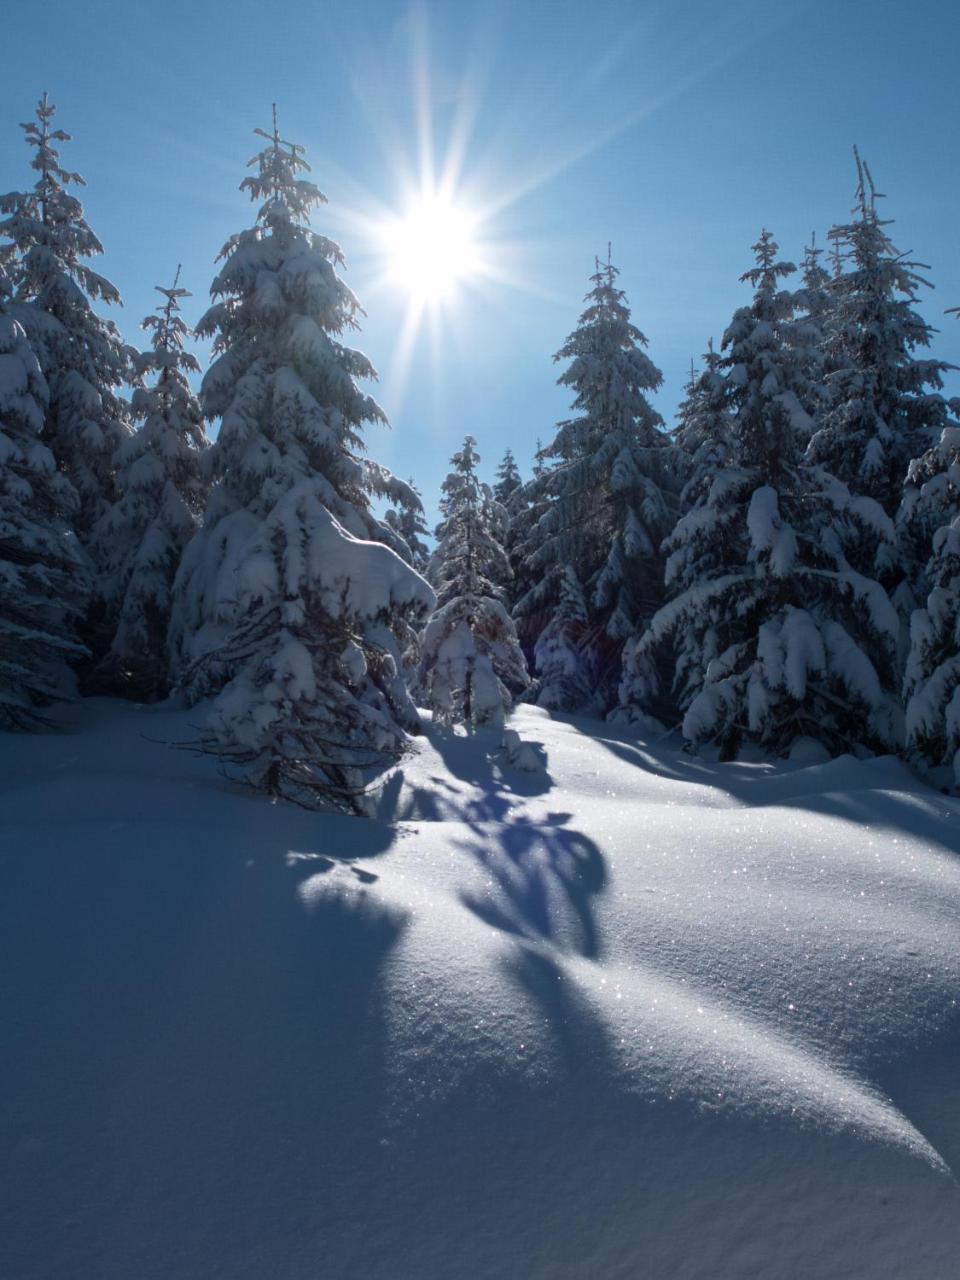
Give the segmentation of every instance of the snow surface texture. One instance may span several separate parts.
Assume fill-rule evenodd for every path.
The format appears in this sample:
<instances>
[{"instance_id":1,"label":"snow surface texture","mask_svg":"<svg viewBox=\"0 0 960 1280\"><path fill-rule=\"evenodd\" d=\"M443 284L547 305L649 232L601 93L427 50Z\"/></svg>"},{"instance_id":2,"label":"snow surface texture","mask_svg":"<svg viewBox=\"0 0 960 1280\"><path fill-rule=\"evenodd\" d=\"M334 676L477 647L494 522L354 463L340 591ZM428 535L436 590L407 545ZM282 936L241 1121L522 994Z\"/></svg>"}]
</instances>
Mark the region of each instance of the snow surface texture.
<instances>
[{"instance_id":1,"label":"snow surface texture","mask_svg":"<svg viewBox=\"0 0 960 1280\"><path fill-rule=\"evenodd\" d=\"M296 1280L382 1276L395 1280L617 1280L621 1278L945 1280L960 1254L960 1090L958 802L923 788L896 761L712 765L589 722L561 722L525 706L510 721L545 764L534 774L513 769L497 732L431 731L387 786L374 821L311 814L238 791L219 777L214 762L163 746L195 736L196 713L95 701L72 708L64 735L0 738L2 861L3 1188L0 1192L0 1272L6 1280Z\"/></svg>"}]
</instances>

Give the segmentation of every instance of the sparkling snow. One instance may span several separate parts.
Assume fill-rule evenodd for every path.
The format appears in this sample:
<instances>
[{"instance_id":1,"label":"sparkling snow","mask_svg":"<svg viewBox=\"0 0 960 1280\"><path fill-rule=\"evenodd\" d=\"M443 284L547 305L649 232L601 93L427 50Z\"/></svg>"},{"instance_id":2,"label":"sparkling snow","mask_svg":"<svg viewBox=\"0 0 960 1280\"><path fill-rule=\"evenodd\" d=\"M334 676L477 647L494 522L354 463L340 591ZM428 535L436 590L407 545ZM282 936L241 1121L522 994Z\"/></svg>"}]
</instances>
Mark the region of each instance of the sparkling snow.
<instances>
[{"instance_id":1,"label":"sparkling snow","mask_svg":"<svg viewBox=\"0 0 960 1280\"><path fill-rule=\"evenodd\" d=\"M63 735L2 737L2 1017L7 1039L1 1074L4 1188L0 1204L0 1274L12 1280L190 1280L385 1276L392 1280L627 1278L941 1280L955 1272L960 1240L960 1042L960 910L959 803L922 787L894 760L715 765L589 721L561 721L524 707L510 721L541 768L516 769L497 732L431 732L387 785L374 821L315 815L240 792L218 776L214 763L164 746L194 736L198 713L93 701L69 712Z\"/></svg>"}]
</instances>

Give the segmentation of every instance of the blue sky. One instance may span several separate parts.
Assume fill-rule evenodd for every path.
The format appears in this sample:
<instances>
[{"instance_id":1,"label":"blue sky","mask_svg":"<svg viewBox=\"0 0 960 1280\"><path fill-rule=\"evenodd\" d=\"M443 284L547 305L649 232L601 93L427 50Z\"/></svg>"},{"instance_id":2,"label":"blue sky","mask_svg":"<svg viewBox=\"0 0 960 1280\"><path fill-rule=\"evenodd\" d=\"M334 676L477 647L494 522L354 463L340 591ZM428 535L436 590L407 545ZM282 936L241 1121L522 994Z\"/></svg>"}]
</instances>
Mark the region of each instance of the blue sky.
<instances>
[{"instance_id":1,"label":"blue sky","mask_svg":"<svg viewBox=\"0 0 960 1280\"><path fill-rule=\"evenodd\" d=\"M330 200L313 225L341 242L347 257L345 277L368 311L357 341L381 372L377 393L393 429L369 433L370 454L421 485L431 518L447 460L467 432L476 435L489 475L509 443L526 474L537 436L546 440L569 406L551 357L575 324L595 256L610 241L633 312L666 379L657 407L671 421L689 365L749 295L738 280L763 225L774 231L784 255L798 261L812 229L821 241L852 205L854 141L871 165L897 245L931 266L921 313L942 331L935 354L960 364L960 323L942 311L960 303L960 173L956 150L960 6L947 0L760 3L756 0L639 2L388 3L369 0L337 5L288 0L141 4L51 0L39 10L17 5L2 23L10 58L0 85L0 188L29 184L28 153L17 127L45 88L59 107L58 122L74 136L62 159L86 177L85 210L106 251L100 267L120 287L126 306L115 316L129 341L138 341L140 320L182 261L189 321L201 315L221 243L251 221L251 206L237 188L276 100L284 135L305 145L318 184ZM405 190L422 168L427 138L438 170L455 171L458 201L487 215L478 234L500 279L467 286L421 326L404 360L399 349L408 299L383 277L383 259L371 225L404 205Z\"/></svg>"}]
</instances>

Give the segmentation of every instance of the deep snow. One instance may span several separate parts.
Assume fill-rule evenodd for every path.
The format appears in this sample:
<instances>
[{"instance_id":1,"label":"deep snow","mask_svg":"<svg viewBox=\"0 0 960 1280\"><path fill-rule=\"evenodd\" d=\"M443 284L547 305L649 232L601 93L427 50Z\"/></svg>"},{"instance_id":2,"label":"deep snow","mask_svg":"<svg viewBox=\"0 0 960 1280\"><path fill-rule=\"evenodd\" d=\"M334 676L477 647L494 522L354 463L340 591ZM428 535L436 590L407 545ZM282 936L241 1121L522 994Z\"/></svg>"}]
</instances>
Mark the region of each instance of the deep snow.
<instances>
[{"instance_id":1,"label":"deep snow","mask_svg":"<svg viewBox=\"0 0 960 1280\"><path fill-rule=\"evenodd\" d=\"M960 804L922 787L893 759L790 766L707 764L590 721L564 722L524 707L511 720L547 763L544 773L520 772L496 757L497 733L430 732L386 789L375 821L315 815L244 793L218 776L214 762L164 745L194 736L198 713L91 700L68 712L63 735L0 737L2 1015L0 1273L7 1280L348 1280L375 1275L397 1280L632 1278L945 1280L960 1255L960 1024L957 1003L960 950Z\"/></svg>"}]
</instances>

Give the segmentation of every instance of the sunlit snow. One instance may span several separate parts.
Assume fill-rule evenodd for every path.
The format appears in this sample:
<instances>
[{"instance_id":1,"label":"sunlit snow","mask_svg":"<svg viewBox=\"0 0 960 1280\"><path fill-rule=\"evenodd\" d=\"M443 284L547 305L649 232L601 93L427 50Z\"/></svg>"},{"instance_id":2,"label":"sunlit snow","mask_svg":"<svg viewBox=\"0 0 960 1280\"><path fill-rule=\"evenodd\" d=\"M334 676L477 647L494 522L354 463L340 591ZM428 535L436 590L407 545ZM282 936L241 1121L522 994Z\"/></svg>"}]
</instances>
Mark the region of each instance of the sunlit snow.
<instances>
[{"instance_id":1,"label":"sunlit snow","mask_svg":"<svg viewBox=\"0 0 960 1280\"><path fill-rule=\"evenodd\" d=\"M58 737L3 739L3 978L5 1165L11 1177L0 1206L3 1275L259 1279L384 1275L392 1278L773 1277L939 1280L953 1273L960 1243L960 1086L957 1002L960 929L959 803L922 787L893 759L800 765L712 764L589 721L564 722L524 707L510 721L530 750L516 769L518 739L432 730L388 784L372 821L315 815L240 792L210 762L164 745L190 738L196 713L88 701Z\"/></svg>"}]
</instances>

